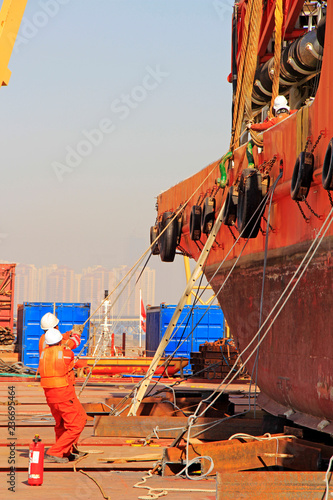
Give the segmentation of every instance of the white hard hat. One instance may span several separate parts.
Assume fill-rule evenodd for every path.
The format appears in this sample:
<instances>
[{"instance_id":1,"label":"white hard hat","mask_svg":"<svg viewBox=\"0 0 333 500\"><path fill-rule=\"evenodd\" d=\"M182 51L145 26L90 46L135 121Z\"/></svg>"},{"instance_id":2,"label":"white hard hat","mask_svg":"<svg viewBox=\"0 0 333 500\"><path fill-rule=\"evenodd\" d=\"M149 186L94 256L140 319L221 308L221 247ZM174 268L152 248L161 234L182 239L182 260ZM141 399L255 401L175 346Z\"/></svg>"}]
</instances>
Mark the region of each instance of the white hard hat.
<instances>
[{"instance_id":1,"label":"white hard hat","mask_svg":"<svg viewBox=\"0 0 333 500\"><path fill-rule=\"evenodd\" d=\"M41 318L41 322L40 323L41 329L46 330L50 330L48 329L53 328L58 325L59 321L59 319L53 314L49 312L48 312Z\"/></svg>"},{"instance_id":2,"label":"white hard hat","mask_svg":"<svg viewBox=\"0 0 333 500\"><path fill-rule=\"evenodd\" d=\"M281 95L279 95L275 98L273 108L276 114L278 110L286 109L286 113L290 111L290 107L288 106L288 102L285 96Z\"/></svg>"},{"instance_id":3,"label":"white hard hat","mask_svg":"<svg viewBox=\"0 0 333 500\"><path fill-rule=\"evenodd\" d=\"M62 335L59 330L58 330L54 328L50 328L45 334L45 340L46 344L51 345L52 345L56 344L62 340Z\"/></svg>"}]
</instances>

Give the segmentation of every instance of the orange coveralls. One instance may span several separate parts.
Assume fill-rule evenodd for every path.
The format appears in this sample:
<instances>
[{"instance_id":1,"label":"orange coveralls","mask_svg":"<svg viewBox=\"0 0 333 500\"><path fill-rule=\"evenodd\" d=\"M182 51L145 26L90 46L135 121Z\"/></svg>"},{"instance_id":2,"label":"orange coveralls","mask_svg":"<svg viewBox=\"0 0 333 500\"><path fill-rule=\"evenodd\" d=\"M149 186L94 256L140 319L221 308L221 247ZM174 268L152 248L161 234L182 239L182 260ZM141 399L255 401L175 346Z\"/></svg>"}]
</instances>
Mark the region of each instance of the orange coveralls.
<instances>
[{"instance_id":1,"label":"orange coveralls","mask_svg":"<svg viewBox=\"0 0 333 500\"><path fill-rule=\"evenodd\" d=\"M47 454L53 456L62 457L66 457L72 453L73 449L73 445L77 444L80 435L86 423L87 417L84 409L78 399L75 392L74 385L74 375L71 369L74 357L73 349L80 343L80 336L74 333L69 340L70 332L66 332L67 340L63 339L60 346L46 346L42 349L42 353L53 348L60 349L63 353L63 361L66 366L66 374L64 383L58 381L63 378L58 376L61 374L54 370L54 378L47 377L47 383L48 387L45 387L46 379L42 377L43 372L40 368L41 376L41 381L48 405L55 420L55 430L56 442L48 449ZM44 347L43 335L39 346ZM70 348L66 343L71 344ZM52 380L55 381L53 385Z\"/></svg>"}]
</instances>

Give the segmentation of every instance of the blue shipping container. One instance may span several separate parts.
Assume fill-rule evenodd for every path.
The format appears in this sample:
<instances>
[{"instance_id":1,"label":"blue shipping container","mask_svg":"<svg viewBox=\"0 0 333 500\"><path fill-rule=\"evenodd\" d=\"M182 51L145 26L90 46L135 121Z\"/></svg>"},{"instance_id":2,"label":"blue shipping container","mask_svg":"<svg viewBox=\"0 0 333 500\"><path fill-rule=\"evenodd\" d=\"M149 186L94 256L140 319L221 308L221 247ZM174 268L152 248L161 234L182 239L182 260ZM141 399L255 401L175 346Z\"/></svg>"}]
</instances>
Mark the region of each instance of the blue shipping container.
<instances>
[{"instance_id":1,"label":"blue shipping container","mask_svg":"<svg viewBox=\"0 0 333 500\"><path fill-rule=\"evenodd\" d=\"M165 351L166 356L173 354L179 344L181 344L174 357L185 357L190 360L190 352L199 351L199 346L207 341L211 342L223 338L225 333L223 312L219 306L194 305L196 306L186 305L183 310L175 328L173 332L172 337ZM159 306L147 308L146 327L146 352L147 356L153 356L168 326L176 308L176 305L170 305L162 304ZM190 362L184 370L184 373L191 374L192 370Z\"/></svg>"},{"instance_id":2,"label":"blue shipping container","mask_svg":"<svg viewBox=\"0 0 333 500\"><path fill-rule=\"evenodd\" d=\"M21 361L27 366L37 369L39 362L39 340L43 332L40 327L40 321L43 315L49 312L55 313L59 320L59 329L62 334L72 329L74 324L82 324L90 317L90 303L55 303L55 312L54 309L54 303L39 303L26 302L18 306L17 331L17 342L21 356ZM87 341L89 333L89 321L85 326L81 337L82 339L80 346L74 350L75 355L80 352L83 346ZM83 354L87 353L87 347L86 347Z\"/></svg>"}]
</instances>

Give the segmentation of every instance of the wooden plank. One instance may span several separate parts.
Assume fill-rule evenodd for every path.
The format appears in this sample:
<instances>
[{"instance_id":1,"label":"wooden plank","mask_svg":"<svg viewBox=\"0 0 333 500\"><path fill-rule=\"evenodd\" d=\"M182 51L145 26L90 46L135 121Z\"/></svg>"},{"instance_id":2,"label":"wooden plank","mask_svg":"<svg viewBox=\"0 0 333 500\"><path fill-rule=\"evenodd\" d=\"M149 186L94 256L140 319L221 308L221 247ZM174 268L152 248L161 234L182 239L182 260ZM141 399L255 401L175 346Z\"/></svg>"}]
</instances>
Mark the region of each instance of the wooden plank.
<instances>
[{"instance_id":1,"label":"wooden plank","mask_svg":"<svg viewBox=\"0 0 333 500\"><path fill-rule=\"evenodd\" d=\"M94 481L85 475L69 469L64 470L58 469L56 470L47 470L44 474L44 481L42 487L31 487L27 481L27 471L17 472L15 478L15 493L7 492L5 472L1 478L2 498L17 500L65 500L103 500L103 496ZM101 470L89 472L89 475L98 481L107 498L123 500L138 500L138 496L148 495L148 490L133 488L135 484L142 480L142 476L146 474L139 470L135 463L126 465L126 470L120 474L116 469L120 470L125 466L113 464L112 470L103 470L104 466L100 466ZM188 492L184 494L176 491L170 491L165 499L170 500L215 500L216 479L196 481L194 486L193 481L174 477L163 478L157 474L148 479L148 484L153 488L157 488L161 491L172 488L211 490L211 493L195 492ZM77 469L82 469L79 464ZM148 464L144 464L146 469Z\"/></svg>"},{"instance_id":2,"label":"wooden plank","mask_svg":"<svg viewBox=\"0 0 333 500\"><path fill-rule=\"evenodd\" d=\"M94 448L93 446L80 445L80 451L87 452L87 456L80 460L79 465L79 469L86 469L113 468L113 464L109 462L108 457L112 455L112 461L116 460L120 462L122 460L140 462L134 458L138 456L138 448L129 446L113 446L110 452L110 446L101 445ZM16 469L28 469L29 457L29 446L16 446L15 453L15 465ZM144 457L142 462L153 462L162 457L162 449L156 451L156 448L140 448L140 454ZM8 469L8 460L10 448L2 446L0 449L0 469ZM57 468L66 469L72 469L75 462L70 462L63 464L57 464L44 460L44 470ZM102 465L101 460L105 458L107 459Z\"/></svg>"}]
</instances>

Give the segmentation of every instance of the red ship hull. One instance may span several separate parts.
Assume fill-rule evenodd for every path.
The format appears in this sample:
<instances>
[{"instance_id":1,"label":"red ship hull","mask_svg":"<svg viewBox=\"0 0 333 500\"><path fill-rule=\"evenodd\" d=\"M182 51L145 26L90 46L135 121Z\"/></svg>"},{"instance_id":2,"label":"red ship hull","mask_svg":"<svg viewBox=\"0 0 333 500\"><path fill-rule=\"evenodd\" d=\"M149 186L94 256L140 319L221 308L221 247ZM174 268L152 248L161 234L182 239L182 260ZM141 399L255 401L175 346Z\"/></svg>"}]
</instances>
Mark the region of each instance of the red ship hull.
<instances>
[{"instance_id":1,"label":"red ship hull","mask_svg":"<svg viewBox=\"0 0 333 500\"><path fill-rule=\"evenodd\" d=\"M268 236L267 260L262 307L263 313L262 322L276 304L330 212L331 205L328 193L322 186L322 171L325 154L330 140L333 136L333 94L330 84L333 79L333 13L333 5L327 7L325 48L319 86L314 101L264 133L264 149L256 159L256 165L277 157L270 174L272 184L278 178L281 163L283 174L274 191L270 222L273 229ZM276 415L284 414L297 423L333 433L333 227L333 223L328 230L305 273L267 334L258 351L258 372L257 379L261 393L259 401L264 408ZM265 235L259 232L257 237L249 240L235 268L222 288L230 270L246 241L242 237L228 256L235 241L227 226L222 225L206 263L205 274L217 295L233 336L241 351L248 345L258 331L261 299L265 250ZM158 196L158 216L167 211L176 211L178 207L190 198L200 184L204 182L199 194L206 195L211 192L216 178L220 176L218 161ZM297 157L304 149L309 136L313 145L320 138L314 152L314 168L313 179L307 201L320 220L301 202L303 210L309 220L305 220L297 204L290 196L292 175ZM200 250L189 234L190 212L198 197L197 193L185 208L180 246L195 260L200 256ZM245 144L234 151L234 166L228 173L228 186L232 184L242 170L247 167ZM217 213L224 202L229 188L223 193L219 192L216 197ZM252 373L256 357L256 352L247 363L248 372ZM205 235L200 238L203 244L207 239ZM256 346L255 342L243 358ZM262 222L262 228L266 231L266 223ZM265 217L269 213L266 206Z\"/></svg>"}]
</instances>

